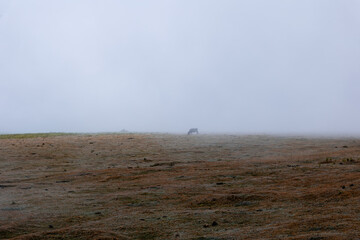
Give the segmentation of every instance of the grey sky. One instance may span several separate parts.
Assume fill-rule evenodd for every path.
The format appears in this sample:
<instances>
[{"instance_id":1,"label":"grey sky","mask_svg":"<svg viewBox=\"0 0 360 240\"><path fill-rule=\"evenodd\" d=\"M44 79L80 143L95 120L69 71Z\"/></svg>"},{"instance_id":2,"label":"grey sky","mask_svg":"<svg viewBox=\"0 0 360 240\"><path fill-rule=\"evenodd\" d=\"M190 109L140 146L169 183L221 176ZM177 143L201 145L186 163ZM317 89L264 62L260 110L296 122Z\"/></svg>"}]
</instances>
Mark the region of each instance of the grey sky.
<instances>
[{"instance_id":1,"label":"grey sky","mask_svg":"<svg viewBox=\"0 0 360 240\"><path fill-rule=\"evenodd\" d=\"M139 131L185 132L192 126L206 132L276 133L325 133L360 134L360 1L354 0L340 1L336 0L247 0L190 0L164 1L57 0L0 0L0 132L117 131L124 129Z\"/></svg>"}]
</instances>

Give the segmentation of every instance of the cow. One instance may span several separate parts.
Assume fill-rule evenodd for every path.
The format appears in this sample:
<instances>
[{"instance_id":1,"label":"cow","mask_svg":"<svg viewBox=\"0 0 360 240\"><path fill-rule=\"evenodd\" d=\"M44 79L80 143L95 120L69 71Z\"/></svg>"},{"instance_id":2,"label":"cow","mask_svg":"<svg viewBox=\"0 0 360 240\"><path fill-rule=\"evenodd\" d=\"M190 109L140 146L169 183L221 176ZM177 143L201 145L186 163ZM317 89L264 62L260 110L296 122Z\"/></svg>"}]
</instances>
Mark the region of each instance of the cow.
<instances>
[{"instance_id":1,"label":"cow","mask_svg":"<svg viewBox=\"0 0 360 240\"><path fill-rule=\"evenodd\" d=\"M189 135L193 133L199 134L198 129L196 128L191 128L190 130L189 128L188 135Z\"/></svg>"}]
</instances>

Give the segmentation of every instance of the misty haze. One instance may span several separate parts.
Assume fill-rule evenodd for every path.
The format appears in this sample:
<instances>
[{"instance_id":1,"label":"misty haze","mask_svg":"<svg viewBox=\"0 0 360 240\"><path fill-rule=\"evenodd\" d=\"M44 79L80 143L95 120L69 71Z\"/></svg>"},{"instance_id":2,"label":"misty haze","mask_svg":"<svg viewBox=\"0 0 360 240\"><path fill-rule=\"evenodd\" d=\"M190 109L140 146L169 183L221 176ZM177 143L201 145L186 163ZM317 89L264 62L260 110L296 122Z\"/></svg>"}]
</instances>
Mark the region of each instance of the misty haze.
<instances>
[{"instance_id":1,"label":"misty haze","mask_svg":"<svg viewBox=\"0 0 360 240\"><path fill-rule=\"evenodd\" d=\"M360 1L310 0L193 0L52 0L0 0L0 239L187 239L208 240L241 239L360 239L359 218L360 184Z\"/></svg>"},{"instance_id":2,"label":"misty haze","mask_svg":"<svg viewBox=\"0 0 360 240\"><path fill-rule=\"evenodd\" d=\"M0 132L7 133L40 132L109 132L124 129L139 132L185 132L192 127L197 127L206 132L269 133L360 134L360 113L358 109L360 83L359 79L360 47L359 13L360 5L359 1L221 1L89 1L47 1L43 0L23 1L0 0L0 97L1 121Z\"/></svg>"}]
</instances>

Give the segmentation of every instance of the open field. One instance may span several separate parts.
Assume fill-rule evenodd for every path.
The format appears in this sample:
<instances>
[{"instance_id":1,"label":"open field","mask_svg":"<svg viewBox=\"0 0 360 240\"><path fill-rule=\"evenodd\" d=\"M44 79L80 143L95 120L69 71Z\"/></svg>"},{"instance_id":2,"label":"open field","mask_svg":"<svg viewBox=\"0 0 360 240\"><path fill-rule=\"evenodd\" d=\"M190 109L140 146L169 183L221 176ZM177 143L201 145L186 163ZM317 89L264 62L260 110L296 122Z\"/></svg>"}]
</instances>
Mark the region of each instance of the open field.
<instances>
[{"instance_id":1,"label":"open field","mask_svg":"<svg viewBox=\"0 0 360 240\"><path fill-rule=\"evenodd\" d=\"M98 135L56 135L23 135L15 137L7 136L0 137L0 239L204 239L360 239L360 139L326 139L290 137L223 135L110 134Z\"/></svg>"}]
</instances>

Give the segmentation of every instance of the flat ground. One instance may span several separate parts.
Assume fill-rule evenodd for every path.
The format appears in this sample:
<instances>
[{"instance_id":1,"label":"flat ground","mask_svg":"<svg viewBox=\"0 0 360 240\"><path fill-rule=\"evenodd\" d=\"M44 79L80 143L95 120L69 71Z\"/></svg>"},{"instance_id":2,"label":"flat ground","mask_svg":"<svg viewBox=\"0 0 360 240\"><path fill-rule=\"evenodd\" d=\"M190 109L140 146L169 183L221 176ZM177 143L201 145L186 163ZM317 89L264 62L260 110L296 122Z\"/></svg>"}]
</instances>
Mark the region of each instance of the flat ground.
<instances>
[{"instance_id":1,"label":"flat ground","mask_svg":"<svg viewBox=\"0 0 360 240\"><path fill-rule=\"evenodd\" d=\"M325 139L290 137L220 135L109 134L105 135L38 135L0 136L0 239L204 239L360 239L360 139Z\"/></svg>"}]
</instances>

